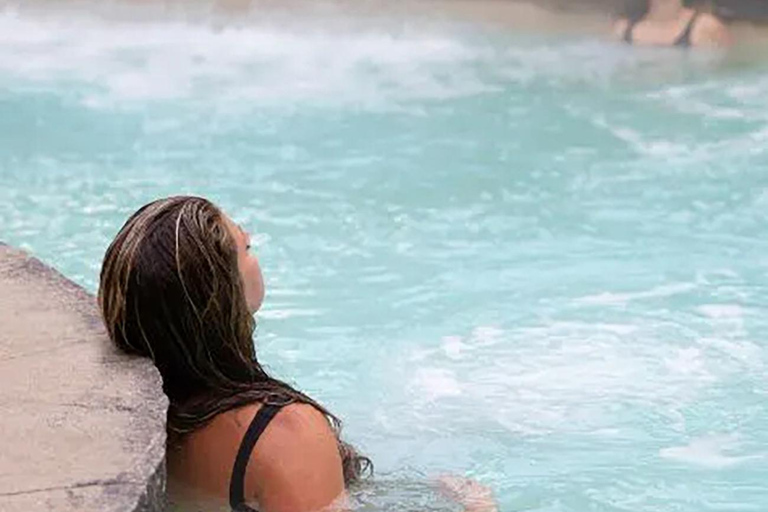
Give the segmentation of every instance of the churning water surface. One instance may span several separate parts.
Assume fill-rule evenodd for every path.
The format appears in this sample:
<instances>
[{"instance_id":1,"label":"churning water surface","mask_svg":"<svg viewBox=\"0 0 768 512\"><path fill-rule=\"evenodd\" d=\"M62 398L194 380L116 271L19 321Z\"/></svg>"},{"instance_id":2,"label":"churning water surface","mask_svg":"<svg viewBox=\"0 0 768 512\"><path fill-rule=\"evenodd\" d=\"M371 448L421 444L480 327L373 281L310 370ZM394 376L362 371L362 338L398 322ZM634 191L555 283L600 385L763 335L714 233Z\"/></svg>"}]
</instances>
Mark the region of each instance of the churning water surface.
<instances>
[{"instance_id":1,"label":"churning water surface","mask_svg":"<svg viewBox=\"0 0 768 512\"><path fill-rule=\"evenodd\" d=\"M291 21L254 17L236 24L145 17L142 21L71 13L34 13L0 9L0 239L31 251L94 292L100 259L119 226L140 205L159 196L190 192L211 197L255 235L269 290L256 338L259 356L272 371L313 394L346 421L346 436L376 461L379 483L358 495L366 510L445 510L448 506L418 484L439 473L467 473L493 488L502 511L763 512L768 509L768 242L765 235L768 198L768 67L722 55L631 49L592 37L543 35L413 19Z\"/></svg>"}]
</instances>

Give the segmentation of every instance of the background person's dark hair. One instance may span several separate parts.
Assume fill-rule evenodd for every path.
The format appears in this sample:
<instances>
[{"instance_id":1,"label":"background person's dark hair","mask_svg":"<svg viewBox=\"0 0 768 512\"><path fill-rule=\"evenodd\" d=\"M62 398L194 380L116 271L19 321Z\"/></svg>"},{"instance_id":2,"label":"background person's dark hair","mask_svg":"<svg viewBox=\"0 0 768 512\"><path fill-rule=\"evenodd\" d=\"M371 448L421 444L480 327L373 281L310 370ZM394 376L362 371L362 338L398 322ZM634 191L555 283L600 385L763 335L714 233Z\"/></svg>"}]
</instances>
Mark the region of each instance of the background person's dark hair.
<instances>
[{"instance_id":1,"label":"background person's dark hair","mask_svg":"<svg viewBox=\"0 0 768 512\"><path fill-rule=\"evenodd\" d=\"M309 404L327 417L336 434L346 482L351 484L373 469L371 461L340 440L341 422L316 401L285 383L270 376L258 362L253 341L255 322L247 304L238 267L236 243L227 226L224 214L212 203L202 198L182 196L158 200L143 207L129 218L107 250L101 271L98 298L104 322L111 340L125 352L151 358L162 376L163 389L169 400L167 423L170 448L185 435L199 429L219 414L252 403L269 403L279 405L302 403Z\"/></svg>"}]
</instances>

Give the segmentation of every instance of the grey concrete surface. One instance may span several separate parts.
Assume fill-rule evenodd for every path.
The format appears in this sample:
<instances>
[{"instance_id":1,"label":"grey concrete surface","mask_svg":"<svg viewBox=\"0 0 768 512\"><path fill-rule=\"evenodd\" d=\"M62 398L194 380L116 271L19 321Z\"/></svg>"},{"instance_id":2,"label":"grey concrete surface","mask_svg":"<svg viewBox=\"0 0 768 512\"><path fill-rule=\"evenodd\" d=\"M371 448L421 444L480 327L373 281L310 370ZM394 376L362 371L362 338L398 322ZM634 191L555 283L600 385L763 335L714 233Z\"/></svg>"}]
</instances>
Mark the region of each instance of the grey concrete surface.
<instances>
[{"instance_id":1,"label":"grey concrete surface","mask_svg":"<svg viewBox=\"0 0 768 512\"><path fill-rule=\"evenodd\" d=\"M13 248L0 243L0 511L6 512L62 511L99 512L159 511L163 509L165 490L165 414L167 403L161 392L160 378L150 361L121 355L109 342L99 318L95 298L41 262Z\"/></svg>"}]
</instances>

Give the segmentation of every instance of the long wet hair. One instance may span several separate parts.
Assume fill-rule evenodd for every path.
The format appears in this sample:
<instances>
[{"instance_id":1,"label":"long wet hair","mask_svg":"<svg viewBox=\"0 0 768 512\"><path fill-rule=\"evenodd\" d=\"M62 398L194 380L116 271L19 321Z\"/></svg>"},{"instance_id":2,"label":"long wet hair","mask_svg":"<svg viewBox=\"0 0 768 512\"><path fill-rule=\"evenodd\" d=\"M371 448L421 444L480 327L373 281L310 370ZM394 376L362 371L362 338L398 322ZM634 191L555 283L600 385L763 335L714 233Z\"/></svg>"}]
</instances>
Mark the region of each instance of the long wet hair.
<instances>
[{"instance_id":1,"label":"long wet hair","mask_svg":"<svg viewBox=\"0 0 768 512\"><path fill-rule=\"evenodd\" d=\"M253 338L255 320L247 305L242 280L238 269L236 244L226 225L224 215L212 202L198 197L180 196L157 200L144 206L129 218L107 250L101 271L98 298L101 311L110 339L124 352L151 358L162 376L163 390L169 400L167 423L170 445L205 425L219 414L252 403L283 405L294 403L309 404L325 416L336 433L346 483L352 484L373 471L371 461L340 440L341 422L316 401L286 383L270 376L257 361Z\"/></svg>"}]
</instances>

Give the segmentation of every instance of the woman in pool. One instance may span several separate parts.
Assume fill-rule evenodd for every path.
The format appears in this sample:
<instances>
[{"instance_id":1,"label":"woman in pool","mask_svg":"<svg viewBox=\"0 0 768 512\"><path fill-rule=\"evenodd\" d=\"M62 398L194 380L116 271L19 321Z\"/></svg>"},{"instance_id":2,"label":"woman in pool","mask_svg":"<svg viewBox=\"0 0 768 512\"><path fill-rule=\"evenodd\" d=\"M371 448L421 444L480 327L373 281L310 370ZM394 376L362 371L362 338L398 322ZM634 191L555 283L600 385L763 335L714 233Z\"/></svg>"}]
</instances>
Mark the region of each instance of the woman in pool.
<instances>
[{"instance_id":1,"label":"woman in pool","mask_svg":"<svg viewBox=\"0 0 768 512\"><path fill-rule=\"evenodd\" d=\"M683 0L640 0L630 3L624 17L616 22L614 29L616 37L630 44L648 46L700 47L725 46L730 44L729 31L722 21L713 14L686 7Z\"/></svg>"},{"instance_id":2,"label":"woman in pool","mask_svg":"<svg viewBox=\"0 0 768 512\"><path fill-rule=\"evenodd\" d=\"M273 512L302 512L346 509L345 488L372 471L371 461L339 438L340 422L315 400L266 373L257 360L253 342L254 318L264 298L264 285L258 259L250 253L250 237L211 202L197 197L172 197L149 203L129 218L107 250L100 277L99 304L111 340L124 351L151 358L162 376L163 389L169 400L167 468L169 501L180 510L225 510ZM495 509L486 488L462 479L444 480L444 485L472 512Z\"/></svg>"}]
</instances>

